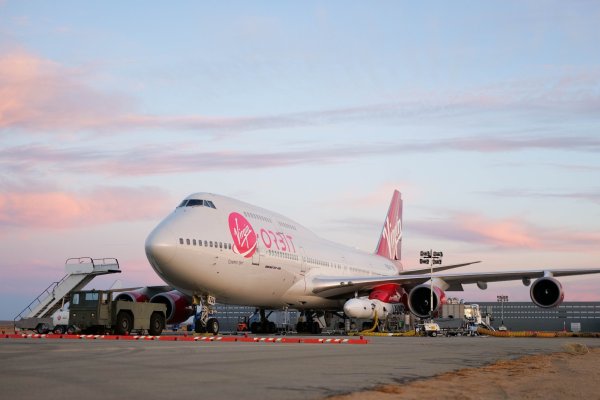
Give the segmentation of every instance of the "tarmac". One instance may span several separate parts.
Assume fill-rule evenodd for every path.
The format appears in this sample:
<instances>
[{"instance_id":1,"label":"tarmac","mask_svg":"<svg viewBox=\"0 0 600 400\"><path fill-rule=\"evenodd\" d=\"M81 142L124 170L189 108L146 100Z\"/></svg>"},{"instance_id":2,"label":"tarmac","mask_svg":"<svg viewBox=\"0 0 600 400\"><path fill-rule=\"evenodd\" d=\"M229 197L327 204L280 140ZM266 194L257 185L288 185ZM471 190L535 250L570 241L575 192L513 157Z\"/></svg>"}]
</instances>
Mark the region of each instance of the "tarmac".
<instances>
[{"instance_id":1,"label":"tarmac","mask_svg":"<svg viewBox=\"0 0 600 400\"><path fill-rule=\"evenodd\" d=\"M135 340L120 341L69 339L0 339L0 398L45 398L72 397L90 399L156 398L265 399L315 399L367 389L383 384L400 384L467 367L480 367L500 360L513 359L529 354L561 352L566 343L581 343L591 348L600 346L600 339L592 338L401 337L369 337L366 345L343 344L262 342L182 342Z\"/></svg>"}]
</instances>

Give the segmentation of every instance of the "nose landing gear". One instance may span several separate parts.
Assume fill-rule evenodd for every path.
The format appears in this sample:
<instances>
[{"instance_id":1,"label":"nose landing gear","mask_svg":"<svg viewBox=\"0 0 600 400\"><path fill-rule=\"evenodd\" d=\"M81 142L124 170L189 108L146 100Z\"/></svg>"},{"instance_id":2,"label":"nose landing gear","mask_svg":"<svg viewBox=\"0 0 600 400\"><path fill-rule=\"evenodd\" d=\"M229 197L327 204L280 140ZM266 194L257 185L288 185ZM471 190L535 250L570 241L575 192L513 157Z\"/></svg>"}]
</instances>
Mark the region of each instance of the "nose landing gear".
<instances>
[{"instance_id":1,"label":"nose landing gear","mask_svg":"<svg viewBox=\"0 0 600 400\"><path fill-rule=\"evenodd\" d=\"M217 319L210 316L216 314L215 303L216 305L216 300L214 296L204 294L199 296L194 294L193 299L193 303L196 308L195 328L195 333L207 333L217 335L219 331L219 323ZM197 310L200 309L199 316Z\"/></svg>"}]
</instances>

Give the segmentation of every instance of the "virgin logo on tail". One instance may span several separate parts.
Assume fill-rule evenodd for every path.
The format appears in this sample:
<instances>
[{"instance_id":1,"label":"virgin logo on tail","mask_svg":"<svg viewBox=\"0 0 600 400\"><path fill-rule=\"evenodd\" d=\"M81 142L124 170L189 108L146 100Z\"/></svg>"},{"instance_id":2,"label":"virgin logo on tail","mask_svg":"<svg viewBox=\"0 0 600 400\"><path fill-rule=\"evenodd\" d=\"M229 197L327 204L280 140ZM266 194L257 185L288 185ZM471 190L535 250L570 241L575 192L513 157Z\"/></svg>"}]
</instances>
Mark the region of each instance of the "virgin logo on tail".
<instances>
[{"instance_id":1,"label":"virgin logo on tail","mask_svg":"<svg viewBox=\"0 0 600 400\"><path fill-rule=\"evenodd\" d=\"M395 227L392 228L391 224L388 218L386 218L382 234L383 238L387 242L388 258L393 260L397 260L400 258L398 252L398 243L402 237L402 228L400 220L396 222Z\"/></svg>"},{"instance_id":2,"label":"virgin logo on tail","mask_svg":"<svg viewBox=\"0 0 600 400\"><path fill-rule=\"evenodd\" d=\"M228 222L233 241L234 242L233 249L234 252L243 256L246 258L250 258L255 253L257 246L257 237L251 225L244 216L236 212L232 212L229 216Z\"/></svg>"},{"instance_id":3,"label":"virgin logo on tail","mask_svg":"<svg viewBox=\"0 0 600 400\"><path fill-rule=\"evenodd\" d=\"M383 256L391 260L396 261L401 259L402 222L402 203L401 194L396 190L393 195L388 212L383 227L382 231L376 251L376 254Z\"/></svg>"}]
</instances>

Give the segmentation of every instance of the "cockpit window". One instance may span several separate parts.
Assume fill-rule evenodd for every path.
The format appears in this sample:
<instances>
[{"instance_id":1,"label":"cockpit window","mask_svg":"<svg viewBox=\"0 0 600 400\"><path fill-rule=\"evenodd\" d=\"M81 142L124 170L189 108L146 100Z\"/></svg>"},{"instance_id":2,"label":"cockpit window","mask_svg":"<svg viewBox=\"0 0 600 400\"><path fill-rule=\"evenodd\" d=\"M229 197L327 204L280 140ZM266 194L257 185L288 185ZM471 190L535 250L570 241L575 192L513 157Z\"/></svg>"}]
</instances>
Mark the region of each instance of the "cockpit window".
<instances>
[{"instance_id":1,"label":"cockpit window","mask_svg":"<svg viewBox=\"0 0 600 400\"><path fill-rule=\"evenodd\" d=\"M209 207L215 209L217 209L216 208L213 202L208 200L196 199L187 199L182 201L178 207L195 207L200 206Z\"/></svg>"},{"instance_id":2,"label":"cockpit window","mask_svg":"<svg viewBox=\"0 0 600 400\"><path fill-rule=\"evenodd\" d=\"M189 199L186 206L188 207L197 206L204 206L205 201L204 200L196 199Z\"/></svg>"}]
</instances>

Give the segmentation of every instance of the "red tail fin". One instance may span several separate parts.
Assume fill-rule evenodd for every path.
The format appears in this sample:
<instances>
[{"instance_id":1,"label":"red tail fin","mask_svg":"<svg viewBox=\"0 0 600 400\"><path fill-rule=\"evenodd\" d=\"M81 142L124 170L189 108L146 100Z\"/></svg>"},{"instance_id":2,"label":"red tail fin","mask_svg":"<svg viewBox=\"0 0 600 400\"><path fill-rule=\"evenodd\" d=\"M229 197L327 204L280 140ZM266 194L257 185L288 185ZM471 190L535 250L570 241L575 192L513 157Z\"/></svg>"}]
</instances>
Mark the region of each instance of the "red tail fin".
<instances>
[{"instance_id":1,"label":"red tail fin","mask_svg":"<svg viewBox=\"0 0 600 400\"><path fill-rule=\"evenodd\" d=\"M403 204L400 192L395 189L388 212L376 250L376 254L380 255L394 261L401 261L402 222L402 210Z\"/></svg>"}]
</instances>

